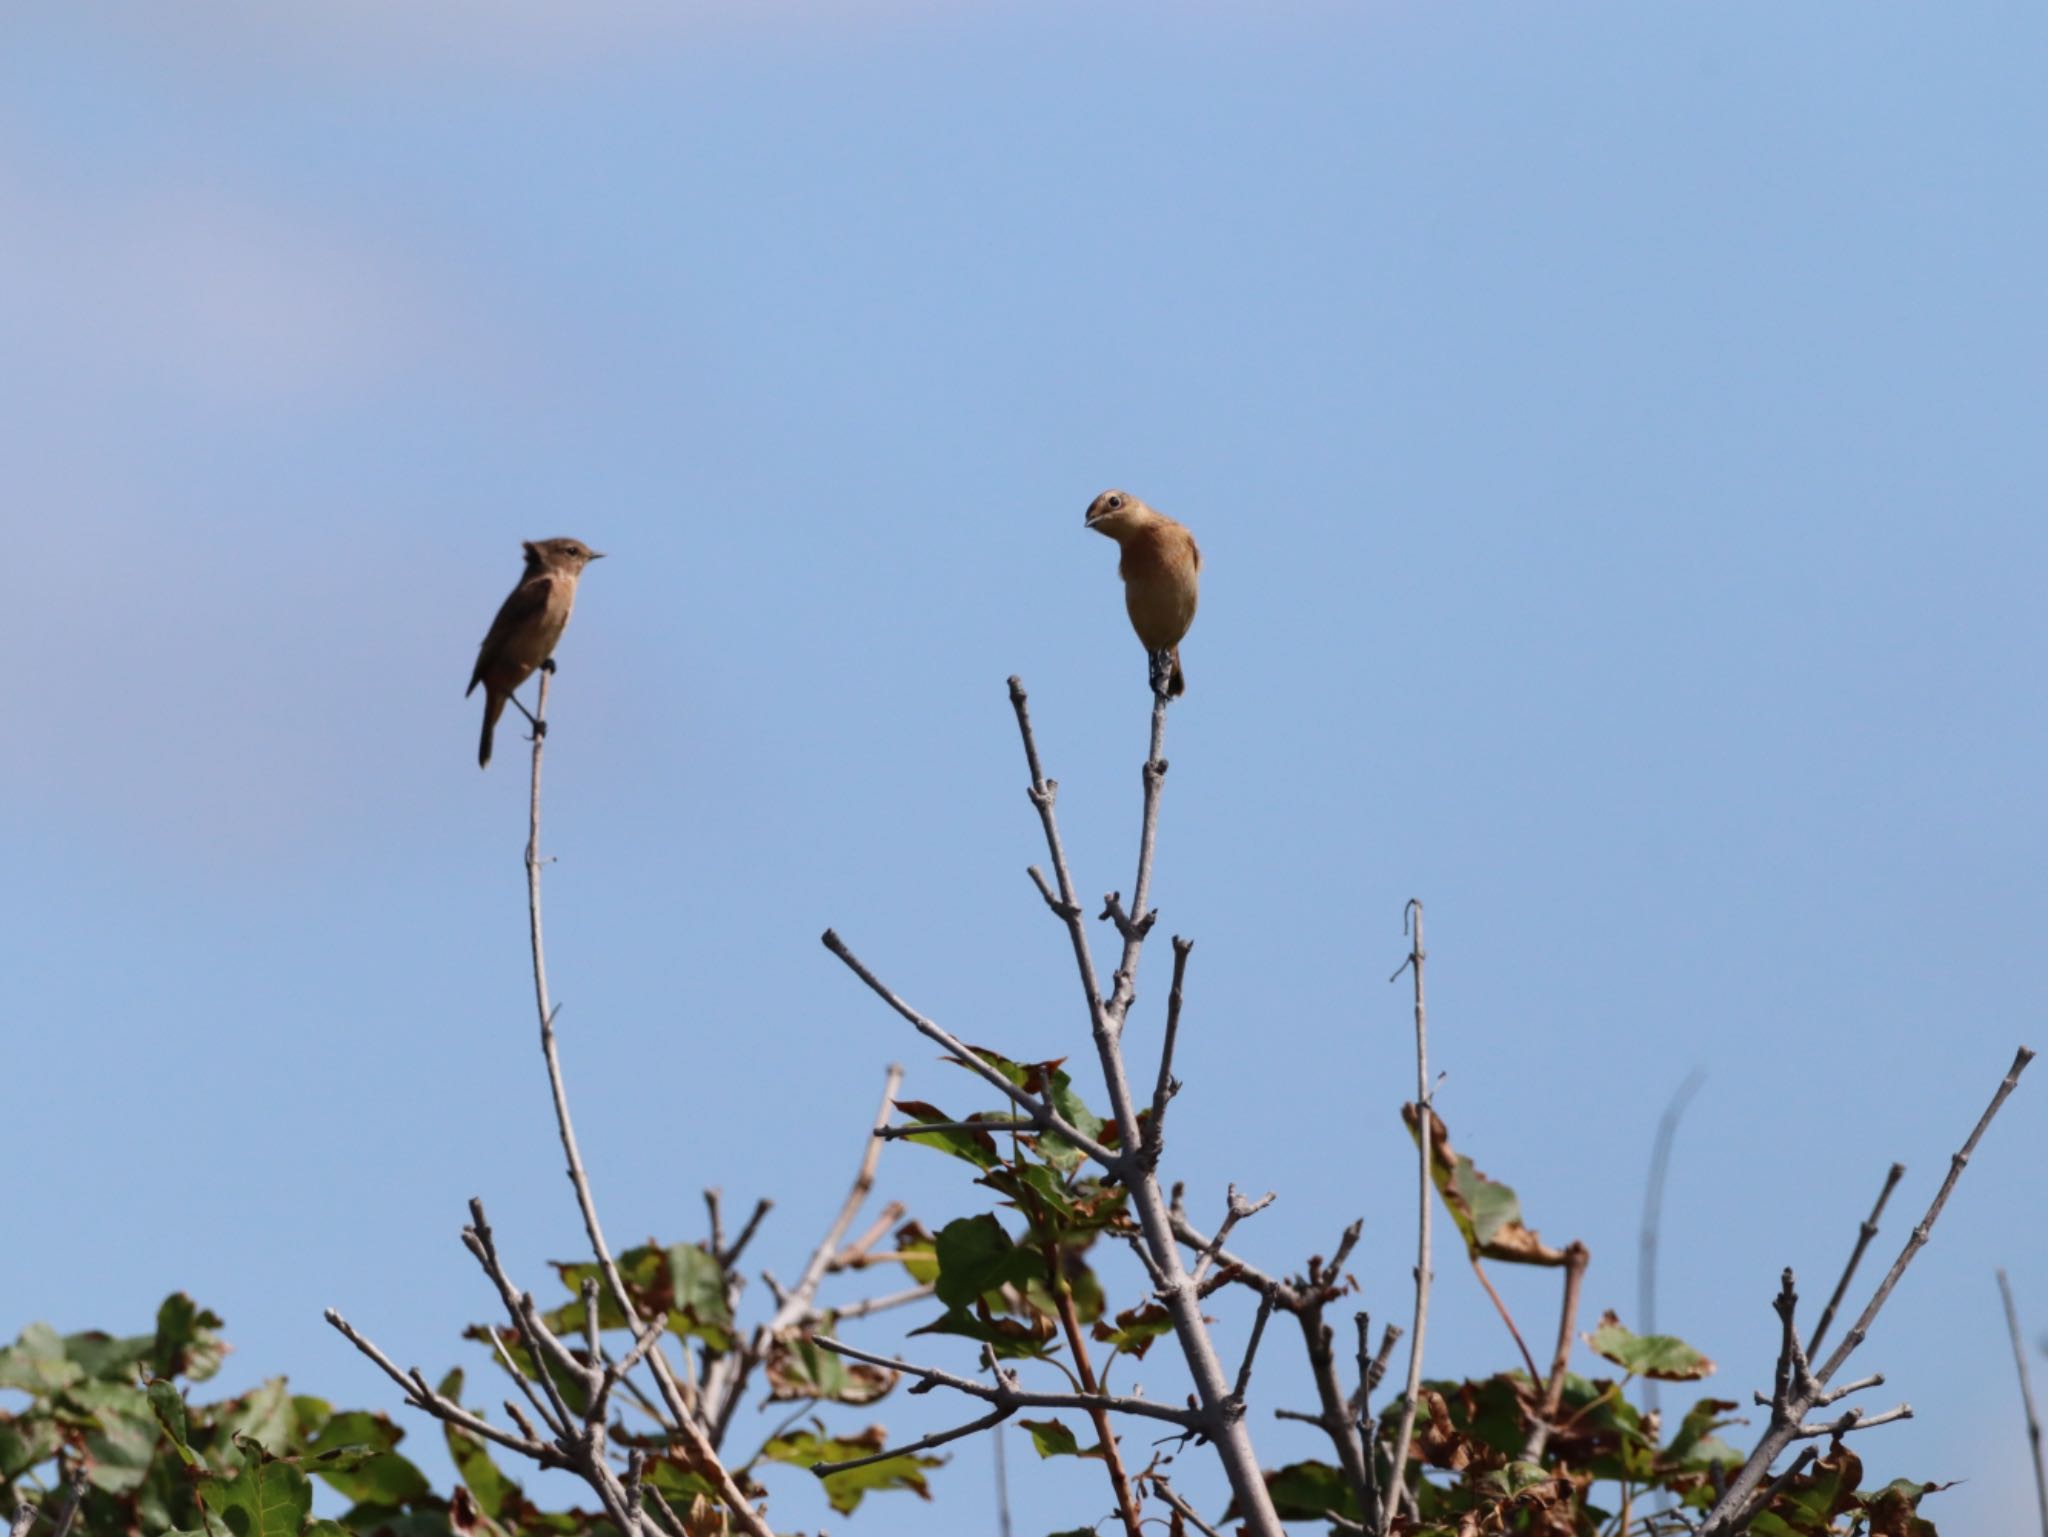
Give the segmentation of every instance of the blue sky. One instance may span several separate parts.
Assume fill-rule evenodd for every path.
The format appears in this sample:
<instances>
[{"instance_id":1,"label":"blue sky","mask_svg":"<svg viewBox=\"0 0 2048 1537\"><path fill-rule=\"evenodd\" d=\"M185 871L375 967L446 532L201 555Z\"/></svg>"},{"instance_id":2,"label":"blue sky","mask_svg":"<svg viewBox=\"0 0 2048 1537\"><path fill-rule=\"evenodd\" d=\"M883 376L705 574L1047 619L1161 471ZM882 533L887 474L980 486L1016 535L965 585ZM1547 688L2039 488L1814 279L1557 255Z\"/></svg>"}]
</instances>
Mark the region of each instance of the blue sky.
<instances>
[{"instance_id":1,"label":"blue sky","mask_svg":"<svg viewBox=\"0 0 2048 1537\"><path fill-rule=\"evenodd\" d=\"M1289 1269L1361 1214L1364 1305L1404 1313L1413 1156L1395 1113L1411 1089L1399 911L1427 901L1440 1103L1462 1150L1519 1187L1534 1226L1593 1249L1587 1303L1631 1313L1642 1166L1664 1098L1695 1065L1709 1074L1676 1143L1660 1320L1719 1359L1724 1397L1766 1384L1779 1267L1823 1295L1889 1160L1910 1167L1878 1256L1900 1241L2043 1004L2044 561L2048 18L2022 4L1322 6L438 4L15 9L0 26L0 502L16 580L5 743L13 1233L34 1236L0 1294L0 1327L133 1328L176 1286L227 1316L233 1385L286 1371L304 1391L387 1405L393 1394L319 1319L336 1304L408 1362L479 1365L454 1335L488 1300L454 1234L478 1193L524 1272L577 1250L525 994L518 755L480 776L462 681L525 538L571 533L605 550L563 648L549 763L551 958L585 1144L615 1236L694 1233L702 1185L779 1199L760 1257L792 1271L839 1196L888 1060L942 1102L960 1085L816 944L828 922L927 1013L1021 1057L1086 1051L1062 937L1021 874L1040 853L1002 679L1025 676L1084 890L1128 884L1147 704L1107 545L1079 525L1094 492L1123 484L1192 525L1208 557L1161 831L1160 923L1195 939L1174 1172L1212 1209L1226 1186L1281 1192L1244 1247ZM2048 1331L2041 1084L2023 1084L1862 1357L1921 1417L1863 1441L1874 1474L1966 1479L1934 1512L1960 1532L2015 1524L2032 1506L1993 1266ZM1430 1367L1501 1369L1512 1349L1470 1276L1444 1264ZM849 1530L982 1530L987 1449L967 1444L930 1509L893 1505ZM1016 1479L1021 1533L1090 1521L1108 1505L1091 1468ZM952 1165L914 1148L885 1159L883 1184L933 1226L970 1208ZM1549 1333L1552 1278L1504 1277L1528 1328ZM1270 1463L1312 1453L1305 1432L1257 1423ZM948 1410L918 1399L881 1415L907 1436ZM785 1478L778 1517L815 1527L819 1507ZM1156 1040L1163 946L1132 1033Z\"/></svg>"}]
</instances>

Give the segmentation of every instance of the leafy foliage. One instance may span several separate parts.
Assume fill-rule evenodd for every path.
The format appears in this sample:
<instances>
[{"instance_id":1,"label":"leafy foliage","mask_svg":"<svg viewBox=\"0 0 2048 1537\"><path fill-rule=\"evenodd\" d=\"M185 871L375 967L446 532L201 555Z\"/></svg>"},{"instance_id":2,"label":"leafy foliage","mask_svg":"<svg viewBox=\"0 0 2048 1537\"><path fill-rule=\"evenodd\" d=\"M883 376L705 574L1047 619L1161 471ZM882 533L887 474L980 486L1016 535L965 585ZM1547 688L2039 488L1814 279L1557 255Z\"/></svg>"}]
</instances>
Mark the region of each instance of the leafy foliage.
<instances>
[{"instance_id":1,"label":"leafy foliage","mask_svg":"<svg viewBox=\"0 0 2048 1537\"><path fill-rule=\"evenodd\" d=\"M43 1505L63 1479L57 1466L84 1468L84 1483L74 1529L94 1533L202 1533L235 1537L340 1537L349 1532L389 1531L396 1537L439 1537L456 1532L454 1503L434 1495L420 1470L396 1450L405 1433L381 1413L336 1410L323 1399L291 1394L280 1377L238 1396L200 1405L190 1401L190 1388L214 1375L227 1351L218 1316L176 1293L161 1304L153 1333L121 1338L94 1331L65 1336L36 1323L0 1352L0 1384L28 1395L25 1408L0 1412L0 1515L11 1517L25 1502ZM311 1516L316 1480L337 1492L351 1506L339 1523Z\"/></svg>"}]
</instances>

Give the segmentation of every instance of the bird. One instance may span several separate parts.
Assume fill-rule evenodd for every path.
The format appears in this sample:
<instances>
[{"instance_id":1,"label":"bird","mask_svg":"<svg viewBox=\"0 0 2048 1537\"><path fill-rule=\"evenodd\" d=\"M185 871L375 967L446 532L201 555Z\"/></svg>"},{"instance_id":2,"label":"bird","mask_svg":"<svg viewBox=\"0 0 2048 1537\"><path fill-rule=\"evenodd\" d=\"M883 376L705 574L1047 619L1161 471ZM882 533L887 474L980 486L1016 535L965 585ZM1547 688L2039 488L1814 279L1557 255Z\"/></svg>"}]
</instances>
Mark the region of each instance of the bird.
<instances>
[{"instance_id":1,"label":"bird","mask_svg":"<svg viewBox=\"0 0 2048 1537\"><path fill-rule=\"evenodd\" d=\"M1186 682L1177 647L1191 627L1197 607L1201 553L1188 528L1128 493L1112 489L1097 495L1086 510L1085 526L1115 540L1122 550L1118 569L1125 585L1126 608L1136 634L1148 652L1151 684L1154 694L1164 699L1184 694Z\"/></svg>"},{"instance_id":2,"label":"bird","mask_svg":"<svg viewBox=\"0 0 2048 1537\"><path fill-rule=\"evenodd\" d=\"M519 582L503 602L481 644L466 697L481 684L486 694L478 762L486 768L491 760L495 727L509 699L539 731L544 729L513 695L538 667L552 669L552 654L570 618L580 576L588 563L603 556L573 537L524 542L525 568Z\"/></svg>"}]
</instances>

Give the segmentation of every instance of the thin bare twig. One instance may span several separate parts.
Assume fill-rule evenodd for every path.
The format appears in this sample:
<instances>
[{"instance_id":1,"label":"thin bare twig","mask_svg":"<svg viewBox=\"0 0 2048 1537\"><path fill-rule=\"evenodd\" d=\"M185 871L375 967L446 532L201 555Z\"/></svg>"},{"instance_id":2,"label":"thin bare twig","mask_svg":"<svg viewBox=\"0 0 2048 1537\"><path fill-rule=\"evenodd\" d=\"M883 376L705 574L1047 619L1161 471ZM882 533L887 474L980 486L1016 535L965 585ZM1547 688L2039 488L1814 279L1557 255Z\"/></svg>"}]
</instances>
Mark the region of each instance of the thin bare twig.
<instances>
[{"instance_id":1,"label":"thin bare twig","mask_svg":"<svg viewBox=\"0 0 2048 1537\"><path fill-rule=\"evenodd\" d=\"M1037 1123L1028 1119L988 1120L971 1118L967 1120L908 1123L877 1128L873 1136L885 1141L906 1140L929 1134L953 1132L982 1133L1037 1131Z\"/></svg>"},{"instance_id":2,"label":"thin bare twig","mask_svg":"<svg viewBox=\"0 0 2048 1537\"><path fill-rule=\"evenodd\" d=\"M590 1246L613 1302L637 1340L646 1329L614 1260L603 1231L573 1125L555 1031L558 1006L551 1001L546 969L542 912L542 860L540 853L543 749L551 667L541 671L533 741L528 841L525 853L533 977L542 1048L563 1154ZM691 1392L676 1376L665 1352L654 1348L645 1355L670 1416L666 1431L681 1443L691 1464L710 1481L736 1524L751 1537L774 1536L720 1460ZM608 1467L592 1458L592 1485L610 1509L623 1495ZM637 1512L620 1525L630 1532L640 1523Z\"/></svg>"},{"instance_id":3,"label":"thin bare twig","mask_svg":"<svg viewBox=\"0 0 2048 1537\"><path fill-rule=\"evenodd\" d=\"M534 1437L514 1435L490 1424L426 1386L422 1377L399 1368L383 1351L361 1334L333 1308L325 1310L325 1320L400 1386L409 1403L445 1422L525 1456L545 1467L566 1468L574 1464L553 1445Z\"/></svg>"},{"instance_id":4,"label":"thin bare twig","mask_svg":"<svg viewBox=\"0 0 2048 1537\"><path fill-rule=\"evenodd\" d=\"M856 1319L928 1299L935 1294L935 1283L927 1283L892 1293L820 1310L823 1315L838 1320Z\"/></svg>"},{"instance_id":5,"label":"thin bare twig","mask_svg":"<svg viewBox=\"0 0 2048 1537\"><path fill-rule=\"evenodd\" d=\"M716 1257L721 1265L729 1269L737 1265L756 1234L762 1222L773 1207L773 1202L765 1197L758 1200L748 1219L730 1247L722 1249Z\"/></svg>"},{"instance_id":6,"label":"thin bare twig","mask_svg":"<svg viewBox=\"0 0 2048 1537\"><path fill-rule=\"evenodd\" d=\"M1234 1385L1233 1396L1241 1405L1245 1401L1256 1355L1274 1305L1272 1296L1268 1294L1262 1296Z\"/></svg>"},{"instance_id":7,"label":"thin bare twig","mask_svg":"<svg viewBox=\"0 0 2048 1537\"><path fill-rule=\"evenodd\" d=\"M1561 1404L1576 1327L1582 1282L1591 1255L1584 1244L1575 1240L1565 1248L1565 1272L1558 1341L1540 1410L1523 1448L1522 1461L1540 1463Z\"/></svg>"},{"instance_id":8,"label":"thin bare twig","mask_svg":"<svg viewBox=\"0 0 2048 1537\"><path fill-rule=\"evenodd\" d=\"M1269 1206L1277 1197L1271 1190L1255 1201L1240 1196L1233 1183L1227 1189L1225 1217L1208 1247L1199 1254L1191 1274L1191 1279L1198 1286L1236 1224Z\"/></svg>"},{"instance_id":9,"label":"thin bare twig","mask_svg":"<svg viewBox=\"0 0 2048 1537\"><path fill-rule=\"evenodd\" d=\"M2030 1454L2034 1476L2043 1537L2048 1537L2048 1475L2044 1475L2041 1428L2032 1391L2025 1347L2014 1298L2005 1270L2001 1268L1996 1272L2022 1395Z\"/></svg>"},{"instance_id":10,"label":"thin bare twig","mask_svg":"<svg viewBox=\"0 0 2048 1537\"><path fill-rule=\"evenodd\" d=\"M1818 1454L1814 1448L1808 1447L1803 1449L1791 1464L1766 1487L1749 1508L1744 1523L1768 1510L1776 1496L1796 1478L1817 1458Z\"/></svg>"},{"instance_id":11,"label":"thin bare twig","mask_svg":"<svg viewBox=\"0 0 2048 1537\"><path fill-rule=\"evenodd\" d=\"M1950 1169L1927 1210L1856 1321L1818 1371L1809 1371L1789 1319L1785 1325L1788 1341L1781 1353L1780 1386L1790 1391L1774 1393L1771 1424L1701 1524L1698 1537L1730 1537L1744 1529L1753 1512L1752 1499L1779 1454L1790 1444L1814 1399L1867 1336L1867 1332L1918 1251L1925 1245L1933 1227L1974 1151L1995 1115L2016 1087L2019 1077L2035 1054L2022 1046L1960 1150L1952 1156ZM1789 1273L1780 1300L1790 1286Z\"/></svg>"},{"instance_id":12,"label":"thin bare twig","mask_svg":"<svg viewBox=\"0 0 2048 1537\"><path fill-rule=\"evenodd\" d=\"M1873 1427L1914 1417L1909 1404L1901 1404L1892 1409L1876 1414L1868 1414L1860 1408L1851 1410L1836 1420L1812 1424L1802 1422L1793 1428L1792 1435L1793 1439L1807 1439L1825 1436L1838 1439L1851 1431Z\"/></svg>"},{"instance_id":13,"label":"thin bare twig","mask_svg":"<svg viewBox=\"0 0 2048 1537\"><path fill-rule=\"evenodd\" d=\"M1018 1105L1039 1129L1057 1134L1110 1171L1121 1171L1125 1160L1067 1122L1050 1103L1013 1083L1006 1075L957 1038L914 1009L884 983L851 951L835 930L827 929L821 937L825 946L913 1027L941 1046Z\"/></svg>"},{"instance_id":14,"label":"thin bare twig","mask_svg":"<svg viewBox=\"0 0 2048 1537\"><path fill-rule=\"evenodd\" d=\"M1096 1393L1046 1393L1021 1389L1006 1372L993 1386L938 1369L859 1349L831 1336L814 1336L818 1346L853 1360L889 1368L919 1381L919 1387L940 1386L1010 1409L1031 1407L1090 1411L1096 1408L1164 1421L1185 1430L1203 1430L1203 1416L1198 1410L1177 1407L1134 1396Z\"/></svg>"},{"instance_id":15,"label":"thin bare twig","mask_svg":"<svg viewBox=\"0 0 2048 1537\"><path fill-rule=\"evenodd\" d=\"M1162 1477L1156 1474L1151 1476L1150 1481L1157 1496L1205 1537L1222 1537L1217 1529L1202 1519L1176 1490Z\"/></svg>"},{"instance_id":16,"label":"thin bare twig","mask_svg":"<svg viewBox=\"0 0 2048 1537\"><path fill-rule=\"evenodd\" d=\"M1163 1150L1163 1126L1169 1103L1179 1090L1181 1084L1171 1075L1183 1002L1183 984L1188 957L1194 942L1175 935L1171 941L1174 954L1174 964L1159 1065L1144 1147L1144 1157L1151 1167L1156 1168Z\"/></svg>"},{"instance_id":17,"label":"thin bare twig","mask_svg":"<svg viewBox=\"0 0 2048 1537\"><path fill-rule=\"evenodd\" d=\"M1434 1196L1432 1168L1433 1120L1431 1085L1428 1066L1423 905L1412 898L1404 910L1404 930L1411 935L1411 948L1406 965L1413 978L1413 1005L1417 1066L1417 1112L1419 1159L1418 1255L1414 1273L1415 1297L1407 1379L1386 1489L1379 1512L1367 1512L1368 1519L1375 1518L1381 1537L1389 1534L1405 1488L1405 1473L1419 1401L1431 1277L1431 1221Z\"/></svg>"},{"instance_id":18,"label":"thin bare twig","mask_svg":"<svg viewBox=\"0 0 2048 1537\"><path fill-rule=\"evenodd\" d=\"M810 1470L820 1478L924 1451L998 1425L1016 1412L1017 1404L998 1408L982 1418L925 1437L917 1441L848 1460L812 1463Z\"/></svg>"},{"instance_id":19,"label":"thin bare twig","mask_svg":"<svg viewBox=\"0 0 2048 1537\"><path fill-rule=\"evenodd\" d=\"M1904 1164L1895 1162L1889 1168L1886 1179L1869 1216L1860 1226L1857 1239L1841 1275L1810 1335L1806 1347L1809 1355L1818 1350L1869 1245L1879 1231L1879 1220L1891 1195L1906 1173Z\"/></svg>"},{"instance_id":20,"label":"thin bare twig","mask_svg":"<svg viewBox=\"0 0 2048 1537\"><path fill-rule=\"evenodd\" d=\"M1533 1385L1544 1378L1536 1365L1535 1360L1512 1314L1485 1271L1480 1257L1475 1254L1469 1258L1477 1278L1496 1308L1522 1356Z\"/></svg>"}]
</instances>

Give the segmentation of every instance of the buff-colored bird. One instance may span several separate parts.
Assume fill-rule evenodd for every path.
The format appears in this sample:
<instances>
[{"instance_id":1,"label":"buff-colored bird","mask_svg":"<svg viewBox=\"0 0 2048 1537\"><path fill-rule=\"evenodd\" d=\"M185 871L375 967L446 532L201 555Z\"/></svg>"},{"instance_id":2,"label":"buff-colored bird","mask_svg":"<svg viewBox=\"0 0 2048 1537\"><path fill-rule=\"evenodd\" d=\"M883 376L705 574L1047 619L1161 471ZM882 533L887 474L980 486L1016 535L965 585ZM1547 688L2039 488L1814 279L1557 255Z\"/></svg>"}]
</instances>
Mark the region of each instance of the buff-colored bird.
<instances>
[{"instance_id":1,"label":"buff-colored bird","mask_svg":"<svg viewBox=\"0 0 2048 1537\"><path fill-rule=\"evenodd\" d=\"M557 538L524 544L526 563L523 575L498 612L481 646L466 695L482 685L487 693L479 753L479 766L487 766L492 756L494 730L508 700L533 719L513 693L540 667L548 665L572 612L579 577L589 562L603 556L574 538Z\"/></svg>"},{"instance_id":2,"label":"buff-colored bird","mask_svg":"<svg viewBox=\"0 0 2048 1537\"><path fill-rule=\"evenodd\" d=\"M1110 489L1097 496L1086 511L1085 526L1116 540L1122 553L1118 569L1125 585L1126 605L1132 625L1149 655L1151 689L1163 697L1178 697L1186 688L1177 647L1190 628L1197 608L1200 551L1187 528L1125 492Z\"/></svg>"}]
</instances>

